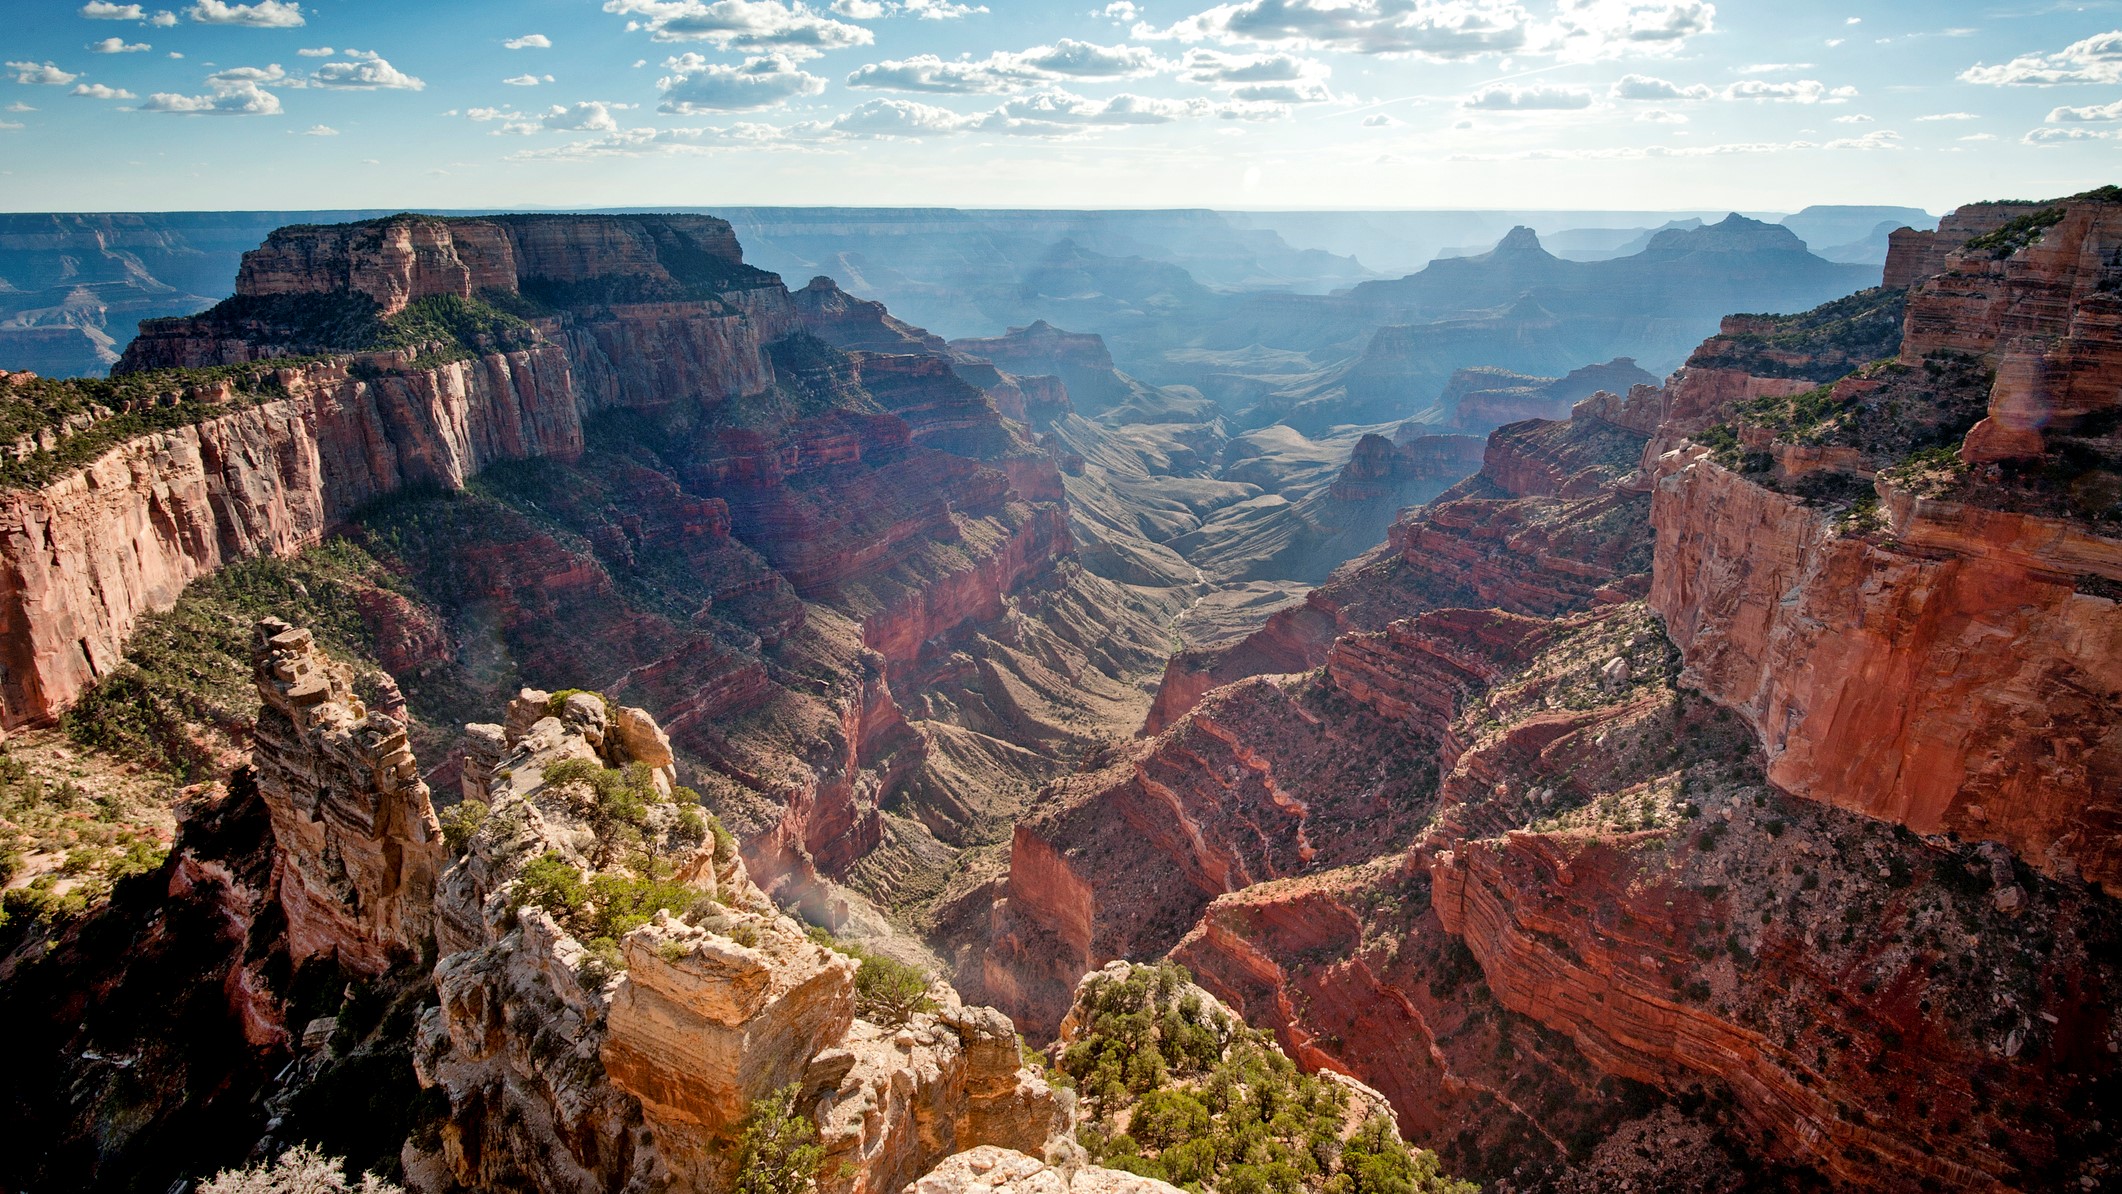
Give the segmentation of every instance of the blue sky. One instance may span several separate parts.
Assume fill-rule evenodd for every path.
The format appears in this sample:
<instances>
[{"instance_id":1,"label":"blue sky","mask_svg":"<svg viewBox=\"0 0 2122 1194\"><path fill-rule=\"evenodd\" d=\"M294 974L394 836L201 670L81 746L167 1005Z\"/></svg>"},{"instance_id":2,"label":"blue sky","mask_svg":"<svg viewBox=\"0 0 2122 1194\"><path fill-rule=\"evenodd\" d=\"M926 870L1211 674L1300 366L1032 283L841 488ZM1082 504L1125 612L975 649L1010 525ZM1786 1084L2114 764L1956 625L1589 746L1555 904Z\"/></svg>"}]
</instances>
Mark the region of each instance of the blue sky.
<instances>
[{"instance_id":1,"label":"blue sky","mask_svg":"<svg viewBox=\"0 0 2122 1194\"><path fill-rule=\"evenodd\" d=\"M1790 0L990 0L524 0L207 0L174 6L11 0L0 40L0 209L97 210L818 204L1077 207L1370 208L1503 207L1788 209L1818 202L1907 203L1936 211L1979 198L2051 196L2122 178L2122 1Z\"/></svg>"}]
</instances>

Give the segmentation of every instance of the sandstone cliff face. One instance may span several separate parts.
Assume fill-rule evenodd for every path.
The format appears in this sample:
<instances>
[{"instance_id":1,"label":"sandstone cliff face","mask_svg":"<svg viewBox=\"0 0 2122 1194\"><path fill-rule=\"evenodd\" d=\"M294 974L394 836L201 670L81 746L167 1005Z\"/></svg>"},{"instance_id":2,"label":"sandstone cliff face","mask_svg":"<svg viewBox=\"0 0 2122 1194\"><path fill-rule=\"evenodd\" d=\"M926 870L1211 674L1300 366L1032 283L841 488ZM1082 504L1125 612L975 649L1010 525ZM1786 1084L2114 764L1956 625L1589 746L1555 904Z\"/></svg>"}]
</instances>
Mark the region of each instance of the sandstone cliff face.
<instances>
[{"instance_id":1,"label":"sandstone cliff face","mask_svg":"<svg viewBox=\"0 0 2122 1194\"><path fill-rule=\"evenodd\" d=\"M279 901L287 920L288 950L296 962L329 955L350 971L374 975L416 956L433 938L431 903L444 856L440 828L400 721L387 712L367 709L352 691L351 670L318 654L310 632L270 618L257 625L253 660L262 707L255 732L254 763L258 787L270 813L279 854Z\"/></svg>"},{"instance_id":2,"label":"sandstone cliff face","mask_svg":"<svg viewBox=\"0 0 2122 1194\"><path fill-rule=\"evenodd\" d=\"M546 347L361 379L342 362L277 369L270 383L281 398L187 427L124 442L88 465L37 489L0 494L0 628L4 628L5 676L0 681L0 721L9 726L49 720L119 662L123 642L142 616L169 607L188 582L248 555L288 554L317 542L364 502L417 484L454 488L491 463L537 455L571 456L581 450L581 427L564 358Z\"/></svg>"},{"instance_id":3,"label":"sandstone cliff face","mask_svg":"<svg viewBox=\"0 0 2122 1194\"><path fill-rule=\"evenodd\" d=\"M1748 422L1748 409L1727 402L1703 421L1739 414L1743 443L1775 460L1770 479L1722 468L1697 447L1671 450L1655 460L1658 548L1652 599L1688 662L1690 682L1748 718L1768 753L1769 779L1791 792L1933 833L2001 841L2043 872L2115 883L2122 760L2115 653L2122 622L2101 588L2122 575L2122 544L2095 498L2055 499L2021 467L1940 478L1893 460L1874 425L1894 401L1945 404L1956 354L1978 354L1996 365L1984 419L1936 431L1970 464L2031 457L2077 475L2080 489L2106 475L2099 448L2080 429L2114 404L2104 282L2122 208L2073 201L2020 250L1952 249L1947 273L1918 283L1908 301L1899 373L1854 377L1834 385L1826 428L1806 435ZM1813 473L1845 476L1877 495L1876 524L1804 496ZM1667 422L1666 438L1703 432ZM2002 223L1975 212L1974 225Z\"/></svg>"},{"instance_id":4,"label":"sandstone cliff face","mask_svg":"<svg viewBox=\"0 0 2122 1194\"><path fill-rule=\"evenodd\" d=\"M1786 790L1908 826L1919 833L1999 840L2042 870L2114 884L2122 859L2122 819L2113 795L2122 778L2122 617L2113 601L2077 591L2079 575L2122 577L2122 545L2036 519L1895 495L1888 541L1838 534L1833 517L1684 452L1663 460L1653 510L1660 560L1651 598L1688 661L1690 683L1743 714L1762 734L1770 779Z\"/></svg>"}]
</instances>

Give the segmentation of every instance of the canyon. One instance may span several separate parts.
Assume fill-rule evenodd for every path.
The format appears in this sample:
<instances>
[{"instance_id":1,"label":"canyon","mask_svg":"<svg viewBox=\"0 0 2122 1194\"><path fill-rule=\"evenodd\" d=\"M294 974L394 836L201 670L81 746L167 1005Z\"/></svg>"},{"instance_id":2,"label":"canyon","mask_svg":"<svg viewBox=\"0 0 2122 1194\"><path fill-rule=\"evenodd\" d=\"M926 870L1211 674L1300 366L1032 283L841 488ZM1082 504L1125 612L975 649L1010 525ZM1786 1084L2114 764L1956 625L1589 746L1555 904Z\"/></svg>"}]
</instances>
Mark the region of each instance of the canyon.
<instances>
[{"instance_id":1,"label":"canyon","mask_svg":"<svg viewBox=\"0 0 2122 1194\"><path fill-rule=\"evenodd\" d=\"M395 217L278 229L243 259L233 299L145 325L107 381L0 374L10 418L0 521L0 722L104 752L187 749L200 763L166 861L110 886L108 904L28 927L0 967L0 1004L39 1027L7 1046L16 1115L55 1143L0 1170L16 1185L162 1186L308 1140L423 1189L728 1189L770 1106L815 1129L826 1194L1020 1187L1153 1194L1207 1178L1151 1125L1225 1064L1302 1081L1294 1106L1343 1108L1336 1150L1374 1119L1435 1187L1446 1171L1496 1189L2093 1189L2120 1163L2105 1117L2122 1064L2114 894L2122 769L2122 480L2113 349L2122 203L2097 191L2041 204L1977 204L1893 238L1881 273L1822 262L1789 229L1741 218L1647 232L1638 253L1572 261L1521 228L1492 250L1337 294L1229 299L1312 347L1196 339L1213 385L1136 372L1140 346L1035 320L948 340L823 276L796 290L746 260L734 223L703 215ZM1534 323L1463 327L1467 303L1511 304L1542 291ZM191 1026L193 1061L144 1028L162 1003ZM1539 352L1512 358L1487 347L1537 324ZM1173 1073L1153 1079L1119 1058L1149 1044ZM1791 314L1698 315L1755 296ZM1562 342L1618 318L1591 354ZM1203 1032L1223 1051L1183 1068Z\"/></svg>"}]
</instances>

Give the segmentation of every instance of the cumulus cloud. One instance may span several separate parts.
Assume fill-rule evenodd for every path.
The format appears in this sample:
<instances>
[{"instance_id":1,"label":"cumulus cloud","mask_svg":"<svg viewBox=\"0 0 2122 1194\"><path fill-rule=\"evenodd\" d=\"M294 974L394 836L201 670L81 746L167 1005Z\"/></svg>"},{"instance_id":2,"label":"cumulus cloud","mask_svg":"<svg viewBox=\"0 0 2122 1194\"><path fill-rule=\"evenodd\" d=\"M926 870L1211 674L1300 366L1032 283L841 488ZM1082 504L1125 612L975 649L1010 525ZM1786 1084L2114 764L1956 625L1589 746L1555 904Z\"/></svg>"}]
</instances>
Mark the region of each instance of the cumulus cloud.
<instances>
[{"instance_id":1,"label":"cumulus cloud","mask_svg":"<svg viewBox=\"0 0 2122 1194\"><path fill-rule=\"evenodd\" d=\"M1141 19L1143 14L1141 8L1131 0L1114 0L1101 8L1093 11L1090 15L1122 23L1130 23Z\"/></svg>"},{"instance_id":2,"label":"cumulus cloud","mask_svg":"<svg viewBox=\"0 0 2122 1194\"><path fill-rule=\"evenodd\" d=\"M1545 48L1563 57L1582 60L1648 54L1670 54L1682 48L1688 38L1713 31L1715 6L1705 0L1561 0L1553 23L1544 33Z\"/></svg>"},{"instance_id":3,"label":"cumulus cloud","mask_svg":"<svg viewBox=\"0 0 2122 1194\"><path fill-rule=\"evenodd\" d=\"M1826 142L1823 148L1831 150L1888 150L1900 148L1901 139L1898 133L1888 130L1875 130L1858 137L1833 140Z\"/></svg>"},{"instance_id":4,"label":"cumulus cloud","mask_svg":"<svg viewBox=\"0 0 2122 1194\"><path fill-rule=\"evenodd\" d=\"M616 132L620 129L615 113L635 106L630 104L595 101L585 101L567 105L555 105L539 116L539 123L544 129L558 131Z\"/></svg>"},{"instance_id":5,"label":"cumulus cloud","mask_svg":"<svg viewBox=\"0 0 2122 1194\"><path fill-rule=\"evenodd\" d=\"M914 101L895 99L873 99L863 103L829 123L821 130L866 137L897 137L914 138L959 132L978 124L982 117L965 116L947 109Z\"/></svg>"},{"instance_id":6,"label":"cumulus cloud","mask_svg":"<svg viewBox=\"0 0 2122 1194\"><path fill-rule=\"evenodd\" d=\"M1007 101L989 120L999 117L1003 131L1016 122L1062 126L1161 124L1200 114L1208 107L1206 101L1163 99L1123 93L1104 101L1094 101L1065 91L1051 90Z\"/></svg>"},{"instance_id":7,"label":"cumulus cloud","mask_svg":"<svg viewBox=\"0 0 2122 1194\"><path fill-rule=\"evenodd\" d=\"M2078 107L2060 106L2052 110L2045 119L2050 123L2098 123L2122 120L2122 99L2110 104Z\"/></svg>"},{"instance_id":8,"label":"cumulus cloud","mask_svg":"<svg viewBox=\"0 0 2122 1194\"><path fill-rule=\"evenodd\" d=\"M1197 48L1188 50L1179 68L1184 78L1193 83L1223 87L1231 87L1275 83L1300 83L1320 80L1331 74L1331 68L1322 62L1285 53L1238 55Z\"/></svg>"},{"instance_id":9,"label":"cumulus cloud","mask_svg":"<svg viewBox=\"0 0 2122 1194\"><path fill-rule=\"evenodd\" d=\"M502 82L507 85L518 86L536 86L542 83L550 83L554 81L554 76L550 74L542 76L527 73L521 75L504 78Z\"/></svg>"},{"instance_id":10,"label":"cumulus cloud","mask_svg":"<svg viewBox=\"0 0 2122 1194\"><path fill-rule=\"evenodd\" d=\"M2113 84L2122 81L2122 29L2095 35L2073 43L2053 54L2022 55L1996 66L1977 64L1962 72L1958 78L1964 82L2000 86L2044 86L2074 84Z\"/></svg>"},{"instance_id":11,"label":"cumulus cloud","mask_svg":"<svg viewBox=\"0 0 2122 1194\"><path fill-rule=\"evenodd\" d=\"M1976 114L1964 112L1951 112L1919 116L1914 119L1921 122L1969 121L1979 119Z\"/></svg>"},{"instance_id":12,"label":"cumulus cloud","mask_svg":"<svg viewBox=\"0 0 2122 1194\"><path fill-rule=\"evenodd\" d=\"M809 58L828 51L872 44L875 36L870 30L815 13L799 2L792 4L773 0L605 0L604 12L632 17L626 27L631 31L646 31L658 42L704 41L724 50L771 50L789 58Z\"/></svg>"},{"instance_id":13,"label":"cumulus cloud","mask_svg":"<svg viewBox=\"0 0 2122 1194\"><path fill-rule=\"evenodd\" d=\"M2039 146L2051 146L2075 142L2113 139L2122 134L2116 130L2087 128L2079 126L2066 127L2042 127L2030 131L2021 139L2024 144Z\"/></svg>"},{"instance_id":14,"label":"cumulus cloud","mask_svg":"<svg viewBox=\"0 0 2122 1194\"><path fill-rule=\"evenodd\" d=\"M1521 50L1531 39L1533 20L1524 8L1507 0L1242 0L1218 5L1160 29L1144 24L1135 27L1137 37L1175 39L1187 42L1211 40L1281 46L1310 50L1341 50L1372 54L1450 60Z\"/></svg>"},{"instance_id":15,"label":"cumulus cloud","mask_svg":"<svg viewBox=\"0 0 2122 1194\"><path fill-rule=\"evenodd\" d=\"M32 85L49 85L62 86L74 82L79 76L61 69L51 62L9 61L4 64L8 70L14 72L14 81L19 84Z\"/></svg>"},{"instance_id":16,"label":"cumulus cloud","mask_svg":"<svg viewBox=\"0 0 2122 1194\"><path fill-rule=\"evenodd\" d=\"M301 48L296 51L297 55L303 57L331 57L337 52L334 48L327 46L321 47Z\"/></svg>"},{"instance_id":17,"label":"cumulus cloud","mask_svg":"<svg viewBox=\"0 0 2122 1194\"><path fill-rule=\"evenodd\" d=\"M995 94L1017 91L1043 84L1072 79L1116 79L1142 77L1158 73L1171 65L1147 48L1123 44L1108 46L1062 38L1050 45L1035 46L1019 52L996 52L981 60L947 60L931 54L864 65L846 76L849 87L943 94Z\"/></svg>"},{"instance_id":18,"label":"cumulus cloud","mask_svg":"<svg viewBox=\"0 0 2122 1194\"><path fill-rule=\"evenodd\" d=\"M1638 74L1628 74L1615 81L1609 89L1609 95L1617 100L1656 101L1706 100L1715 97L1714 89L1702 84L1680 85L1660 78Z\"/></svg>"},{"instance_id":19,"label":"cumulus cloud","mask_svg":"<svg viewBox=\"0 0 2122 1194\"><path fill-rule=\"evenodd\" d=\"M76 86L70 94L90 98L106 100L136 98L135 94L122 88L114 88L101 83L89 84L84 83Z\"/></svg>"},{"instance_id":20,"label":"cumulus cloud","mask_svg":"<svg viewBox=\"0 0 2122 1194\"><path fill-rule=\"evenodd\" d=\"M151 50L152 46L146 43L126 43L122 38L110 37L91 44L87 47L91 52L102 54L118 54L144 52Z\"/></svg>"},{"instance_id":21,"label":"cumulus cloud","mask_svg":"<svg viewBox=\"0 0 2122 1194\"><path fill-rule=\"evenodd\" d=\"M339 136L339 130L330 126L322 124L317 124L304 131L303 136L320 137Z\"/></svg>"},{"instance_id":22,"label":"cumulus cloud","mask_svg":"<svg viewBox=\"0 0 2122 1194\"><path fill-rule=\"evenodd\" d=\"M1746 80L1727 87L1722 94L1726 99L1800 103L1807 104L1845 102L1859 94L1856 88L1847 86L1831 88L1816 79L1787 82L1770 82L1759 80Z\"/></svg>"},{"instance_id":23,"label":"cumulus cloud","mask_svg":"<svg viewBox=\"0 0 2122 1194\"><path fill-rule=\"evenodd\" d=\"M1648 123L1682 124L1689 123L1690 118L1683 114L1663 109L1648 109L1638 113L1635 118L1637 122Z\"/></svg>"},{"instance_id":24,"label":"cumulus cloud","mask_svg":"<svg viewBox=\"0 0 2122 1194\"><path fill-rule=\"evenodd\" d=\"M502 42L504 48L511 50L520 50L530 48L546 49L551 48L552 43L548 37L542 34L535 33L518 37L506 39Z\"/></svg>"},{"instance_id":25,"label":"cumulus cloud","mask_svg":"<svg viewBox=\"0 0 2122 1194\"><path fill-rule=\"evenodd\" d=\"M776 106L794 98L822 94L827 80L801 70L792 56L784 54L757 55L736 66L708 62L695 52L668 59L664 66L674 73L657 80L664 97L659 110L675 114L750 110Z\"/></svg>"},{"instance_id":26,"label":"cumulus cloud","mask_svg":"<svg viewBox=\"0 0 2122 1194\"><path fill-rule=\"evenodd\" d=\"M154 27L171 27L177 24L177 18L173 12L166 10L159 10L147 19L146 23Z\"/></svg>"},{"instance_id":27,"label":"cumulus cloud","mask_svg":"<svg viewBox=\"0 0 2122 1194\"><path fill-rule=\"evenodd\" d=\"M1847 124L1870 123L1874 122L1874 117L1864 114L1849 114L1834 117L1833 122Z\"/></svg>"},{"instance_id":28,"label":"cumulus cloud","mask_svg":"<svg viewBox=\"0 0 2122 1194\"><path fill-rule=\"evenodd\" d=\"M123 4L111 3L106 0L91 0L78 8L78 14L85 19L110 20L141 20L145 19L142 7L137 4Z\"/></svg>"},{"instance_id":29,"label":"cumulus cloud","mask_svg":"<svg viewBox=\"0 0 2122 1194\"><path fill-rule=\"evenodd\" d=\"M1460 106L1469 109L1514 111L1537 110L1576 110L1590 107L1594 96L1589 89L1541 84L1523 87L1512 85L1492 85L1464 97Z\"/></svg>"},{"instance_id":30,"label":"cumulus cloud","mask_svg":"<svg viewBox=\"0 0 2122 1194\"><path fill-rule=\"evenodd\" d=\"M230 68L206 77L207 94L154 93L140 108L144 111L186 115L265 116L282 114L282 107L278 96L265 88L265 84L285 81L287 77L283 69L276 64L264 68L246 67Z\"/></svg>"},{"instance_id":31,"label":"cumulus cloud","mask_svg":"<svg viewBox=\"0 0 2122 1194\"><path fill-rule=\"evenodd\" d=\"M292 0L258 0L254 3L228 3L223 0L199 0L185 9L186 14L193 22L259 28L291 28L304 26L306 22L299 3Z\"/></svg>"},{"instance_id":32,"label":"cumulus cloud","mask_svg":"<svg viewBox=\"0 0 2122 1194\"><path fill-rule=\"evenodd\" d=\"M987 6L961 3L956 0L833 0L828 10L832 15L859 20L872 20L895 16L905 16L929 20L951 20L989 12Z\"/></svg>"},{"instance_id":33,"label":"cumulus cloud","mask_svg":"<svg viewBox=\"0 0 2122 1194\"><path fill-rule=\"evenodd\" d=\"M405 74L375 52L348 50L346 54L351 61L328 62L319 66L309 78L309 85L328 88L355 90L423 90L427 84L421 79Z\"/></svg>"},{"instance_id":34,"label":"cumulus cloud","mask_svg":"<svg viewBox=\"0 0 2122 1194\"><path fill-rule=\"evenodd\" d=\"M1402 127L1405 123L1397 118L1383 113L1377 113L1365 118L1362 123L1364 127L1372 128L1395 127Z\"/></svg>"}]
</instances>

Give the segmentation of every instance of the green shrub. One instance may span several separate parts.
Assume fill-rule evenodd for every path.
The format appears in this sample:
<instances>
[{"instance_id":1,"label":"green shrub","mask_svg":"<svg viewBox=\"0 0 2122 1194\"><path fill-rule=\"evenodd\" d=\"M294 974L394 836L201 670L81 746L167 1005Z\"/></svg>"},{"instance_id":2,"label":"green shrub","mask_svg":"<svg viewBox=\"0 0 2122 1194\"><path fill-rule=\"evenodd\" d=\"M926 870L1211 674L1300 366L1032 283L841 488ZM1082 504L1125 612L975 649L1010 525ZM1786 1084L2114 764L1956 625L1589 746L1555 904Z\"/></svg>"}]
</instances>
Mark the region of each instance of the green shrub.
<instances>
[{"instance_id":1,"label":"green shrub","mask_svg":"<svg viewBox=\"0 0 2122 1194\"><path fill-rule=\"evenodd\" d=\"M588 888L579 869L556 852L548 852L526 865L517 878L511 900L516 907L532 906L545 910L564 924L578 914L588 899Z\"/></svg>"},{"instance_id":2,"label":"green shrub","mask_svg":"<svg viewBox=\"0 0 2122 1194\"><path fill-rule=\"evenodd\" d=\"M490 813L490 807L484 802L473 799L467 799L441 812L439 817L446 846L452 854L460 855L466 852L471 839Z\"/></svg>"},{"instance_id":3,"label":"green shrub","mask_svg":"<svg viewBox=\"0 0 2122 1194\"><path fill-rule=\"evenodd\" d=\"M801 1086L792 1084L754 1102L738 1140L736 1194L803 1194L812 1189L825 1157L815 1124L795 1109Z\"/></svg>"}]
</instances>

